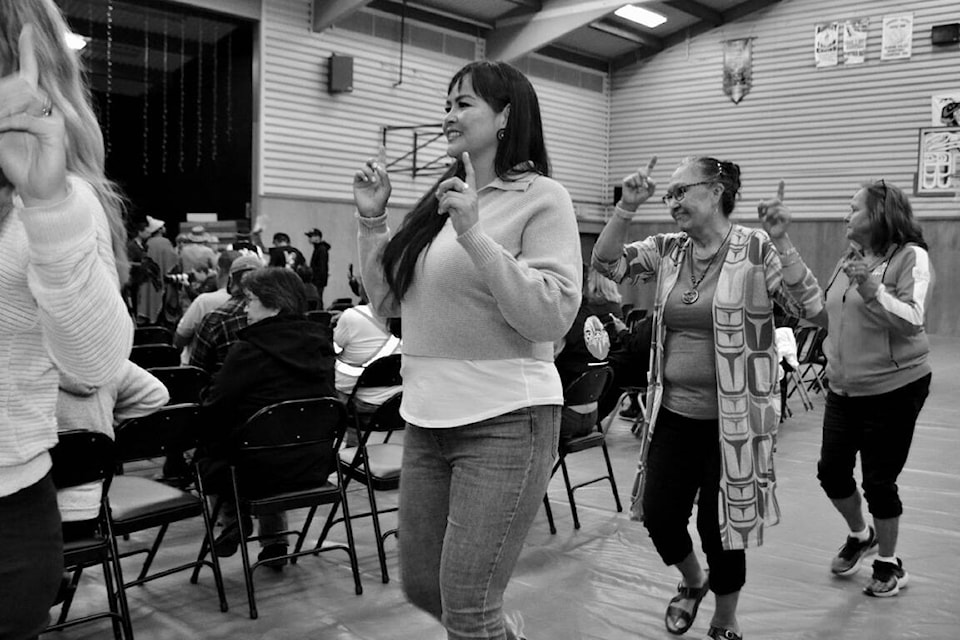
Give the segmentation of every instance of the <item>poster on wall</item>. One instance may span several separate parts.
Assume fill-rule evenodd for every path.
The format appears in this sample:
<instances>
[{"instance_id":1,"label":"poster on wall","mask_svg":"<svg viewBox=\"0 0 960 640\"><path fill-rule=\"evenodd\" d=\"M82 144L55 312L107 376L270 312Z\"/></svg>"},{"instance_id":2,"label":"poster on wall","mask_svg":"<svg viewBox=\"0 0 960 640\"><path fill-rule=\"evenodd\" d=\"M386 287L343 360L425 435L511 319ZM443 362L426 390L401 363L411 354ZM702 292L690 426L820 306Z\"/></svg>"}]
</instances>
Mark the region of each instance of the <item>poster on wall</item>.
<instances>
[{"instance_id":1,"label":"poster on wall","mask_svg":"<svg viewBox=\"0 0 960 640\"><path fill-rule=\"evenodd\" d=\"M935 94L931 96L931 124L934 126L960 126L960 90L947 93Z\"/></svg>"},{"instance_id":2,"label":"poster on wall","mask_svg":"<svg viewBox=\"0 0 960 640\"><path fill-rule=\"evenodd\" d=\"M752 87L752 38L738 39L723 41L723 92L737 105L749 92Z\"/></svg>"},{"instance_id":3,"label":"poster on wall","mask_svg":"<svg viewBox=\"0 0 960 640\"><path fill-rule=\"evenodd\" d=\"M849 19L842 22L840 26L840 31L842 35L843 49L843 61L844 65L860 64L864 63L866 55L867 33L869 22L869 18L859 18L857 19Z\"/></svg>"},{"instance_id":4,"label":"poster on wall","mask_svg":"<svg viewBox=\"0 0 960 640\"><path fill-rule=\"evenodd\" d=\"M818 68L837 66L839 59L838 53L839 49L839 25L836 21L831 23L820 23L815 26L815 66Z\"/></svg>"},{"instance_id":5,"label":"poster on wall","mask_svg":"<svg viewBox=\"0 0 960 640\"><path fill-rule=\"evenodd\" d=\"M960 127L932 127L919 129L918 166L916 196L929 196L952 195L960 191Z\"/></svg>"},{"instance_id":6,"label":"poster on wall","mask_svg":"<svg viewBox=\"0 0 960 640\"><path fill-rule=\"evenodd\" d=\"M912 50L913 12L900 14L884 15L882 21L882 31L881 60L907 59L911 57Z\"/></svg>"}]
</instances>

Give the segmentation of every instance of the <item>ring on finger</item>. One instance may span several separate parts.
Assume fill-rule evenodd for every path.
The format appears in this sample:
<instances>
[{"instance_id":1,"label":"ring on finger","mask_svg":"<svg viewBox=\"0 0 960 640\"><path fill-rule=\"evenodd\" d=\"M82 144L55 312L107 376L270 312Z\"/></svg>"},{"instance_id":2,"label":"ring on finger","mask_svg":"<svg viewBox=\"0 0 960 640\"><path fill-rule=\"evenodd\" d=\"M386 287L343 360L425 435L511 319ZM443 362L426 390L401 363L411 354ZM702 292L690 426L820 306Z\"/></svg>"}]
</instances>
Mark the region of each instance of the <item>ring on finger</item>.
<instances>
[{"instance_id":1,"label":"ring on finger","mask_svg":"<svg viewBox=\"0 0 960 640\"><path fill-rule=\"evenodd\" d=\"M52 101L48 95L45 93L41 95L43 97L40 114L40 117L49 117L52 113L53 106Z\"/></svg>"}]
</instances>

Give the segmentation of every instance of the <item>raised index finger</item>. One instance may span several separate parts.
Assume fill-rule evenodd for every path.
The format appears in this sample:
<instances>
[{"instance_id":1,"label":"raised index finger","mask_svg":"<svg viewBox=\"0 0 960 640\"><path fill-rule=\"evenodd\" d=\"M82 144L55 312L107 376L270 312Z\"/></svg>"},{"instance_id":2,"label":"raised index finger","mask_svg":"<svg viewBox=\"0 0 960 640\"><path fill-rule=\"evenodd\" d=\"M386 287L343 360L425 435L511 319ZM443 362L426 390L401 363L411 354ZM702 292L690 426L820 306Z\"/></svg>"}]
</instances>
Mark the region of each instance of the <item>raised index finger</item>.
<instances>
[{"instance_id":1,"label":"raised index finger","mask_svg":"<svg viewBox=\"0 0 960 640\"><path fill-rule=\"evenodd\" d=\"M785 181L781 179L778 186L777 195L777 199L782 202L784 197L785 185Z\"/></svg>"},{"instance_id":2,"label":"raised index finger","mask_svg":"<svg viewBox=\"0 0 960 640\"><path fill-rule=\"evenodd\" d=\"M651 157L646 168L646 175L649 176L652 172L657 164L658 156L655 155Z\"/></svg>"},{"instance_id":3,"label":"raised index finger","mask_svg":"<svg viewBox=\"0 0 960 640\"><path fill-rule=\"evenodd\" d=\"M34 28L32 24L27 23L22 28L18 42L20 65L19 76L27 82L31 88L36 89L38 84L39 70L35 52L34 37Z\"/></svg>"},{"instance_id":4,"label":"raised index finger","mask_svg":"<svg viewBox=\"0 0 960 640\"><path fill-rule=\"evenodd\" d=\"M461 156L465 171L465 181L468 187L475 190L477 186L476 183L475 171L470 158L469 153L465 151Z\"/></svg>"}]
</instances>

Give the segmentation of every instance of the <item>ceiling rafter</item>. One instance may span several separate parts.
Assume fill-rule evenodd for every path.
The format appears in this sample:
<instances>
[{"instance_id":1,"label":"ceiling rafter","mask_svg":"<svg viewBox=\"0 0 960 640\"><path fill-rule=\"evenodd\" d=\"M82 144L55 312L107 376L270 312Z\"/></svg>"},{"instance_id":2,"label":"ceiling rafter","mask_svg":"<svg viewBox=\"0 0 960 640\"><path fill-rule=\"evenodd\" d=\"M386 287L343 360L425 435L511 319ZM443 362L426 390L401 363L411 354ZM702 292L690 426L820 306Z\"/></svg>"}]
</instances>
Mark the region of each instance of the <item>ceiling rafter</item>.
<instances>
[{"instance_id":1,"label":"ceiling rafter","mask_svg":"<svg viewBox=\"0 0 960 640\"><path fill-rule=\"evenodd\" d=\"M659 51L663 49L663 40L654 36L624 27L605 20L599 20L589 24L592 29L626 40L655 51Z\"/></svg>"},{"instance_id":2,"label":"ceiling rafter","mask_svg":"<svg viewBox=\"0 0 960 640\"><path fill-rule=\"evenodd\" d=\"M351 14L367 5L372 0L314 0L312 7L312 30L317 33L322 32L337 22L351 15Z\"/></svg>"},{"instance_id":3,"label":"ceiling rafter","mask_svg":"<svg viewBox=\"0 0 960 640\"><path fill-rule=\"evenodd\" d=\"M682 12L697 18L713 27L719 26L724 23L724 17L722 13L711 8L695 0L666 0L665 4Z\"/></svg>"},{"instance_id":4,"label":"ceiling rafter","mask_svg":"<svg viewBox=\"0 0 960 640\"><path fill-rule=\"evenodd\" d=\"M540 10L536 13L513 17L497 21L494 30L487 38L486 47L487 54L490 58L510 61L543 48L565 35L606 15L623 5L623 0L544 0Z\"/></svg>"},{"instance_id":5,"label":"ceiling rafter","mask_svg":"<svg viewBox=\"0 0 960 640\"><path fill-rule=\"evenodd\" d=\"M732 22L780 2L782 0L746 0L721 13L722 24ZM708 31L714 27L708 22L702 20L685 29L670 35L664 39L664 50ZM657 53L643 48L639 48L615 59L611 63L611 70L617 70L648 58Z\"/></svg>"}]
</instances>

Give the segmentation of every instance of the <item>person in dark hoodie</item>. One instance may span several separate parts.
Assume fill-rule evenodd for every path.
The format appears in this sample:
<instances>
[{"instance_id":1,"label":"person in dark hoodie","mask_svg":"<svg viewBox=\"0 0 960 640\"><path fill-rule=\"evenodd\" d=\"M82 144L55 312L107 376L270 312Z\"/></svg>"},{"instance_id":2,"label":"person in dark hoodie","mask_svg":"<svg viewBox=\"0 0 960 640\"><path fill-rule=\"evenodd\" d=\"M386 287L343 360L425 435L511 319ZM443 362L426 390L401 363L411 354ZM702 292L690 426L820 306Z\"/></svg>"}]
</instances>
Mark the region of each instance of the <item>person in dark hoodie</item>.
<instances>
[{"instance_id":1,"label":"person in dark hoodie","mask_svg":"<svg viewBox=\"0 0 960 640\"><path fill-rule=\"evenodd\" d=\"M243 281L248 326L238 333L239 340L230 349L223 365L203 394L202 404L208 415L211 432L201 454L201 469L209 492L221 496L230 496L228 463L232 446L232 435L250 417L264 407L281 401L328 396L336 397L334 382L334 352L330 328L305 319L306 297L303 282L293 271L280 267L270 267L247 273ZM267 493L279 490L294 490L326 480L318 460L284 460L264 473L260 489ZM285 514L258 518L262 549L258 559L265 560L285 555L287 551L286 536L273 534L286 530ZM239 544L235 505L225 502L221 510L221 522L225 529L214 545L214 550L221 557L233 556ZM287 561L281 558L267 565L279 570Z\"/></svg>"},{"instance_id":2,"label":"person in dark hoodie","mask_svg":"<svg viewBox=\"0 0 960 640\"><path fill-rule=\"evenodd\" d=\"M314 228L305 233L314 248L310 261L310 267L312 271L312 282L317 288L320 297L319 308L323 310L323 292L328 283L329 265L329 250L332 246L323 239L323 234L318 228Z\"/></svg>"}]
</instances>

